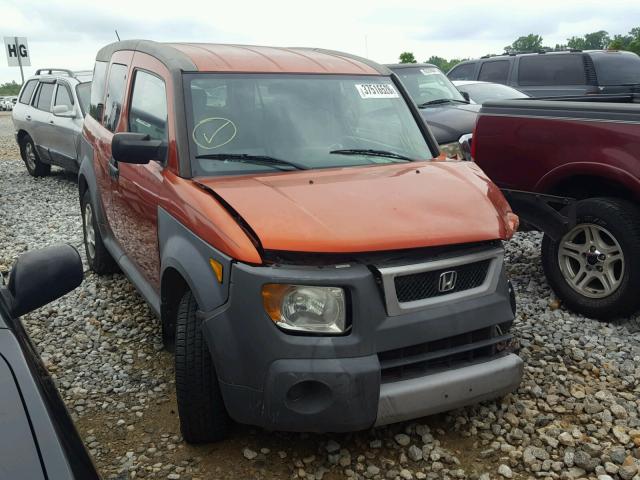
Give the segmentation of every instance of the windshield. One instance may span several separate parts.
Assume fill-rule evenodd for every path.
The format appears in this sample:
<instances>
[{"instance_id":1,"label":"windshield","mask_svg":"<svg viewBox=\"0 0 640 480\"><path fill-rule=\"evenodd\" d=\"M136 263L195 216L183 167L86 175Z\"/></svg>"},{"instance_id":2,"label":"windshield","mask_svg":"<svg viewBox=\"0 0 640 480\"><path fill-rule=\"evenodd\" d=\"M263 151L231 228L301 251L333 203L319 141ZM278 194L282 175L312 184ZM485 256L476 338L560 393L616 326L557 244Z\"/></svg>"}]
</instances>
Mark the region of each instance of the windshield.
<instances>
[{"instance_id":1,"label":"windshield","mask_svg":"<svg viewBox=\"0 0 640 480\"><path fill-rule=\"evenodd\" d=\"M429 159L434 157L405 100L400 96L389 77L372 76L263 74L187 74L184 79L193 174L197 176L223 175L296 169L308 169L402 162Z\"/></svg>"},{"instance_id":2,"label":"windshield","mask_svg":"<svg viewBox=\"0 0 640 480\"><path fill-rule=\"evenodd\" d=\"M449 101L462 102L466 103L465 99L446 76L437 67L417 67L413 68L398 68L393 71L398 75L409 94L417 105L421 106L430 103L437 104Z\"/></svg>"},{"instance_id":3,"label":"windshield","mask_svg":"<svg viewBox=\"0 0 640 480\"><path fill-rule=\"evenodd\" d=\"M81 109L84 115L87 111L90 101L91 86L91 82L84 82L76 85L76 92Z\"/></svg>"},{"instance_id":4,"label":"windshield","mask_svg":"<svg viewBox=\"0 0 640 480\"><path fill-rule=\"evenodd\" d=\"M487 101L509 99L524 98L528 97L528 95L513 88L501 84L485 83L481 83L477 84L470 84L458 86L459 90L468 93L471 99L477 104L481 104Z\"/></svg>"},{"instance_id":5,"label":"windshield","mask_svg":"<svg viewBox=\"0 0 640 480\"><path fill-rule=\"evenodd\" d=\"M638 55L619 52L605 52L599 55L593 55L594 64L595 64L598 81L600 85L640 84L640 58Z\"/></svg>"}]
</instances>

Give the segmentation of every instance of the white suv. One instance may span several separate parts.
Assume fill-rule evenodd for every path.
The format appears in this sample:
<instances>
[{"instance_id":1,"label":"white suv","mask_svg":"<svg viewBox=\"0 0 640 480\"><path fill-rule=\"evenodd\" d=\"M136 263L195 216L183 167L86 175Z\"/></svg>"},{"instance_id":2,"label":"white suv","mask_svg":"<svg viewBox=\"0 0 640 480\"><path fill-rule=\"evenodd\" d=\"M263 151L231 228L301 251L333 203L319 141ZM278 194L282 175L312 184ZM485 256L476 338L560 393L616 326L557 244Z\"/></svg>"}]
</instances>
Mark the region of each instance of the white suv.
<instances>
[{"instance_id":1,"label":"white suv","mask_svg":"<svg viewBox=\"0 0 640 480\"><path fill-rule=\"evenodd\" d=\"M35 75L24 84L19 94L18 101L13 108L12 117L16 132L16 140L27 169L32 176L44 176L49 174L52 164L77 173L79 167L78 151L84 116L89 105L92 71L74 72L67 69L38 69Z\"/></svg>"}]
</instances>

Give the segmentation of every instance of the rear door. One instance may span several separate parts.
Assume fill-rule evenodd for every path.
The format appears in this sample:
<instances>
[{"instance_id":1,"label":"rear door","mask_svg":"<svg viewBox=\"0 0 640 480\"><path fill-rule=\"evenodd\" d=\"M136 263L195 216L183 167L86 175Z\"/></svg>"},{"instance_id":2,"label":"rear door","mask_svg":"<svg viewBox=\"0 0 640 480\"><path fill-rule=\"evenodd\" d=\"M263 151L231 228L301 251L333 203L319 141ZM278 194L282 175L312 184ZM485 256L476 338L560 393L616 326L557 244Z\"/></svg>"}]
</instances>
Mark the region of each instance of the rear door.
<instances>
[{"instance_id":1,"label":"rear door","mask_svg":"<svg viewBox=\"0 0 640 480\"><path fill-rule=\"evenodd\" d=\"M56 85L54 80L41 81L41 80L32 102L33 107L29 113L31 126L32 125L30 134L38 151L40 158L50 164L49 146L53 136L53 116L51 112L52 104Z\"/></svg>"},{"instance_id":2,"label":"rear door","mask_svg":"<svg viewBox=\"0 0 640 480\"><path fill-rule=\"evenodd\" d=\"M53 160L66 168L74 170L78 168L77 160L76 145L80 128L78 122L81 117L79 107L75 104L70 86L65 82L59 81L55 90L53 106L62 106L66 107L68 112L71 112L76 116L72 117L62 116L52 113L52 118L54 133L51 138L49 146L50 150L50 154Z\"/></svg>"},{"instance_id":3,"label":"rear door","mask_svg":"<svg viewBox=\"0 0 640 480\"><path fill-rule=\"evenodd\" d=\"M584 62L582 53L563 54L547 54L525 55L519 57L515 75L517 79L517 88L534 97L540 97L574 95L583 95L587 93L588 88Z\"/></svg>"}]
</instances>

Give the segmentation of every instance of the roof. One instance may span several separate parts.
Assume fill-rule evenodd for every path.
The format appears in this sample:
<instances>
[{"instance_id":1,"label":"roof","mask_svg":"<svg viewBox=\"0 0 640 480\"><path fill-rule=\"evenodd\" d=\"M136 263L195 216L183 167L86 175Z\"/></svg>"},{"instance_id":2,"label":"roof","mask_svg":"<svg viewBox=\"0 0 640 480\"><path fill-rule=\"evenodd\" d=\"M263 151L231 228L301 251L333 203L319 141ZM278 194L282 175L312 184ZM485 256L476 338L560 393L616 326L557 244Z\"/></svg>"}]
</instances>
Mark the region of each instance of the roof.
<instances>
[{"instance_id":1,"label":"roof","mask_svg":"<svg viewBox=\"0 0 640 480\"><path fill-rule=\"evenodd\" d=\"M429 67L438 68L436 65L428 63L400 63L396 64L385 64L386 67L392 70L407 68L422 68Z\"/></svg>"},{"instance_id":2,"label":"roof","mask_svg":"<svg viewBox=\"0 0 640 480\"><path fill-rule=\"evenodd\" d=\"M192 43L163 43L145 40L127 40L107 45L97 52L96 61L109 61L114 52L122 50L137 51L151 55L159 60L171 70L188 71L223 72L297 73L313 73L386 75L390 74L388 69L367 59L341 52L312 48L291 48L222 44Z\"/></svg>"}]
</instances>

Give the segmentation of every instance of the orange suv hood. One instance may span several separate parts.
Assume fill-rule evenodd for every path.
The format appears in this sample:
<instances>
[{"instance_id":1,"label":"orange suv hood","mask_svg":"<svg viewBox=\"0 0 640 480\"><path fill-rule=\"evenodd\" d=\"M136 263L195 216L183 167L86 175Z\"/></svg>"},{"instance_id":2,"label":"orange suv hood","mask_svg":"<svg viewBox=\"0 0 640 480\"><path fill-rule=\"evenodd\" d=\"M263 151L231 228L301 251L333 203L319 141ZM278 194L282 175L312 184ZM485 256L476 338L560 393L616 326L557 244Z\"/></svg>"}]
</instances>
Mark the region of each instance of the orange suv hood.
<instances>
[{"instance_id":1,"label":"orange suv hood","mask_svg":"<svg viewBox=\"0 0 640 480\"><path fill-rule=\"evenodd\" d=\"M212 190L243 218L258 236L263 248L269 250L316 252L360 252L414 248L510 238L517 222L502 194L474 163L454 161L430 161L413 163L267 174L256 176L217 177L198 177L193 180Z\"/></svg>"}]
</instances>

